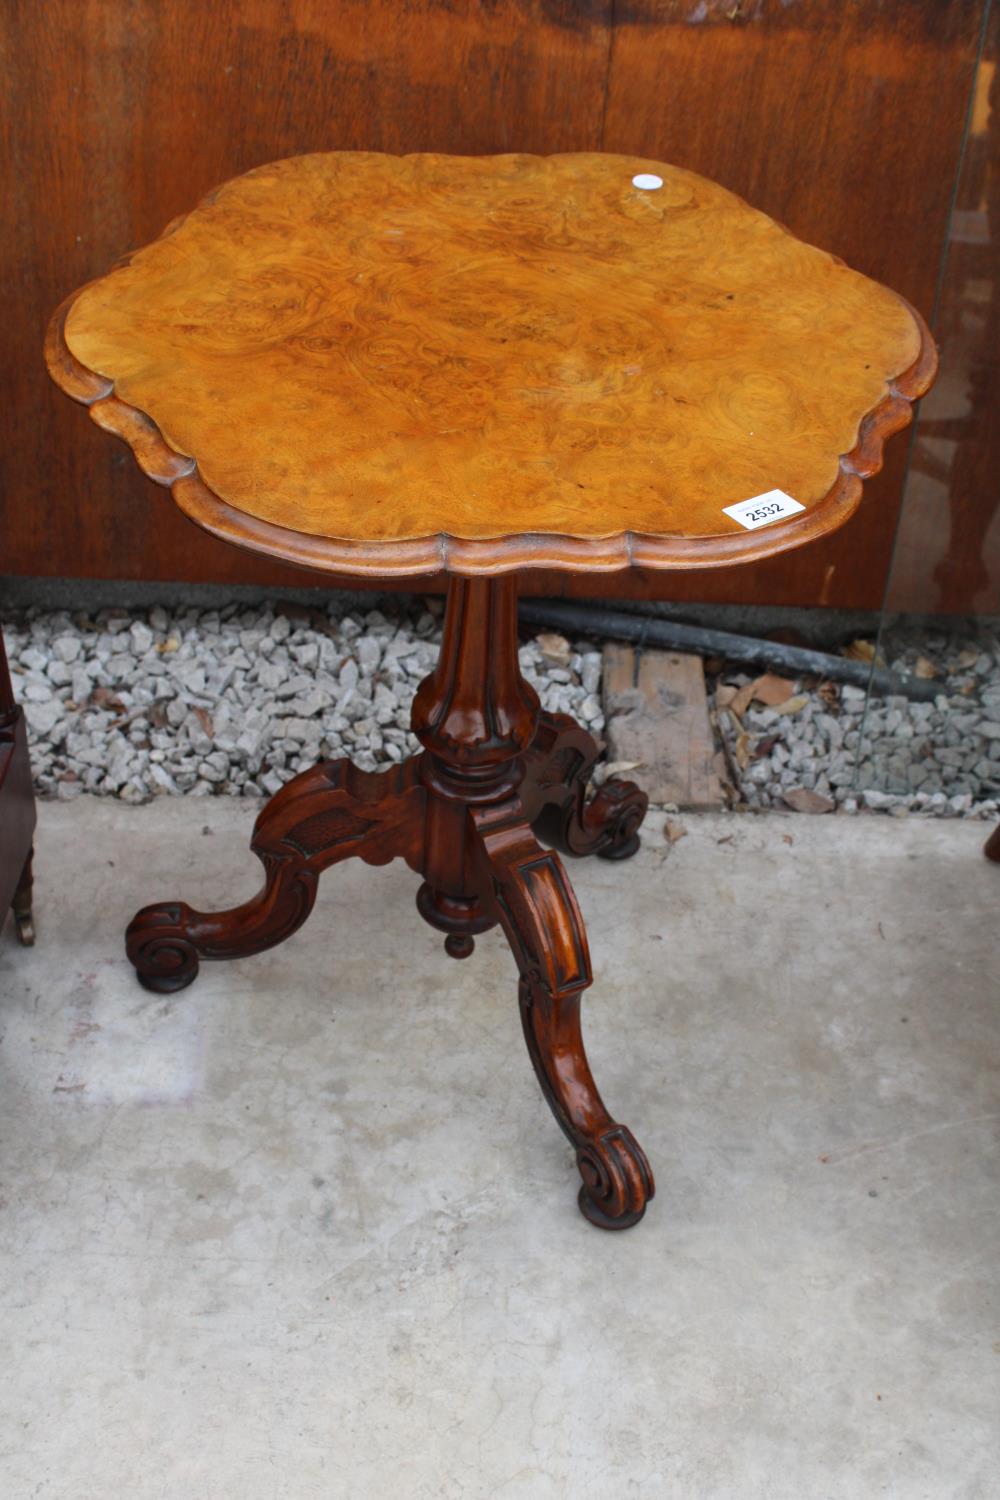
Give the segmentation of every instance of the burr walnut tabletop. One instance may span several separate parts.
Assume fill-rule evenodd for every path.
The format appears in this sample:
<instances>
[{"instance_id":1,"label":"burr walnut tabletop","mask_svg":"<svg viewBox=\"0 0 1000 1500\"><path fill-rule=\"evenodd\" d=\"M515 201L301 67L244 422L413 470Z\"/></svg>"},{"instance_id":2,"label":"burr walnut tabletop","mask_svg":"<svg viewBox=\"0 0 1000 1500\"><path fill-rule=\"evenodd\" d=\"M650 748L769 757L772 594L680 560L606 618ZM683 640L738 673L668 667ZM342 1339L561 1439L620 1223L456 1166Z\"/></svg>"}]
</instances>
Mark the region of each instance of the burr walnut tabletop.
<instances>
[{"instance_id":1,"label":"burr walnut tabletop","mask_svg":"<svg viewBox=\"0 0 1000 1500\"><path fill-rule=\"evenodd\" d=\"M297 563L346 574L494 573L538 565L585 569L710 566L758 557L809 540L839 525L859 503L861 479L879 467L883 437L900 427L934 375L934 350L921 319L901 298L798 239L722 187L683 169L615 155L461 157L348 153L307 155L262 167L226 184L158 239L68 301L51 325L47 354L53 377L103 425L128 440L147 473L170 486L187 515L220 536ZM777 487L805 507L792 518L749 533L723 509ZM635 187L637 174L653 174L660 187Z\"/></svg>"},{"instance_id":2,"label":"burr walnut tabletop","mask_svg":"<svg viewBox=\"0 0 1000 1500\"><path fill-rule=\"evenodd\" d=\"M648 798L634 784L612 779L589 791L601 745L569 717L543 711L518 662L516 569L543 564L579 569L698 566L759 556L818 536L850 515L888 433L903 425L934 372L934 351L920 318L897 297L795 238L724 190L685 171L617 156L393 157L339 153L282 161L229 183L163 236L65 304L49 327L48 358L53 377L104 427L129 441L140 463L198 523L233 542L337 573L451 573L439 663L417 689L410 722L423 752L377 773L328 759L292 778L257 817L251 844L265 871L258 895L229 910L200 912L175 899L144 907L129 924L125 946L144 986L165 993L191 984L203 959L239 959L283 942L310 916L321 872L351 856L377 866L399 857L422 877L416 905L455 959L471 956L477 934L500 925L515 955L524 1038L543 1092L577 1156L581 1212L605 1230L636 1225L654 1194L653 1170L636 1138L604 1106L583 1047L579 999L592 980L586 930L559 853L621 860L635 851ZM746 532L723 509L777 488L799 503L795 515Z\"/></svg>"}]
</instances>

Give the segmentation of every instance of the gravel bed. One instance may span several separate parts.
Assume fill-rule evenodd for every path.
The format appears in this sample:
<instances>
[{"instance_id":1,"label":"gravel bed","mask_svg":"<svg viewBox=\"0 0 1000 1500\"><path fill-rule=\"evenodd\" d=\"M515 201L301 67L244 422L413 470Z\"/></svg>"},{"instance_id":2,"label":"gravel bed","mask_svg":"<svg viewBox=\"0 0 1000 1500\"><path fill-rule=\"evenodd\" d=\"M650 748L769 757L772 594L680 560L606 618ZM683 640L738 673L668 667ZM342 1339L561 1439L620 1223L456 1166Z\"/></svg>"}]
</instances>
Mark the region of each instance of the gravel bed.
<instances>
[{"instance_id":1,"label":"gravel bed","mask_svg":"<svg viewBox=\"0 0 1000 1500\"><path fill-rule=\"evenodd\" d=\"M751 674L723 672L714 680L710 696L718 731L725 743L726 761L740 799L751 808L790 806L805 811L856 811L860 809L936 815L994 818L1000 809L1000 632L983 624L959 635L896 628L884 634L879 661L900 672L921 675L941 686L933 702L918 702L902 696L872 697L866 709L866 690L848 685L794 681L790 698L773 706L753 703L740 714L730 703L731 690L745 688L755 679Z\"/></svg>"},{"instance_id":2,"label":"gravel bed","mask_svg":"<svg viewBox=\"0 0 1000 1500\"><path fill-rule=\"evenodd\" d=\"M4 631L17 696L26 710L38 794L68 800L86 792L140 804L160 794L271 796L291 776L325 756L347 755L366 770L384 769L419 749L408 727L415 687L435 662L440 640L440 601L401 601L390 617L376 609L345 614L295 605L100 611L93 615L32 609L7 614ZM867 701L863 688L810 681L789 681L785 701L768 704L738 695L757 679L751 673L724 670L709 677L709 702L734 806L812 811L874 811L991 818L1000 810L1000 631L982 624L961 634L890 631L881 647L886 663L899 671L933 674L941 689L932 704L896 697ZM549 710L571 713L600 737L603 727L600 649L542 633L520 649L522 668Z\"/></svg>"},{"instance_id":3,"label":"gravel bed","mask_svg":"<svg viewBox=\"0 0 1000 1500\"><path fill-rule=\"evenodd\" d=\"M3 630L16 691L28 721L34 774L39 795L70 799L87 792L141 804L160 794L268 796L319 758L346 755L366 770L384 769L420 748L408 729L415 688L437 660L440 638L440 605L405 607L391 619L378 610L343 615L294 606L207 609L102 610L94 615L28 610L7 616ZM550 660L531 642L521 648L521 667L549 710L571 713L598 734L604 723L600 700L600 655L597 650L559 653Z\"/></svg>"}]
</instances>

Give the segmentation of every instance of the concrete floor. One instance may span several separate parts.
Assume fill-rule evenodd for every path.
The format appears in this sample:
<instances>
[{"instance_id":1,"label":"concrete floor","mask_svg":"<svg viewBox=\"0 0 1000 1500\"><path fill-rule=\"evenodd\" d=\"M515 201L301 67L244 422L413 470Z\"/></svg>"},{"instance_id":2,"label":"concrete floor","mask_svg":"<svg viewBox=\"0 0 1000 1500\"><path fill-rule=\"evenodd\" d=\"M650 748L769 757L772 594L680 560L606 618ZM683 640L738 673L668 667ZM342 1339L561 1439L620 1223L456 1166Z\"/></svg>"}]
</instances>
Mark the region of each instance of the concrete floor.
<instances>
[{"instance_id":1,"label":"concrete floor","mask_svg":"<svg viewBox=\"0 0 1000 1500\"><path fill-rule=\"evenodd\" d=\"M0 942L0 1495L84 1500L480 1500L723 1500L994 1500L1000 1491L1000 1324L996 1300L1000 1218L996 1179L1000 870L981 859L981 825L874 819L698 817L668 853L654 814L645 851L632 864L573 863L572 872L590 928L597 982L584 1004L590 1057L607 1101L648 1149L660 1192L637 1230L602 1235L577 1215L573 1158L539 1095L519 1033L513 961L495 933L463 965L449 960L414 908L415 877L402 867L345 866L326 875L314 917L283 949L238 963L207 965L192 990L165 1000L139 990L124 959L120 932L136 904L173 895L217 905L249 895L257 870L245 851L253 807L227 801L171 801L133 810L89 799L41 808L36 949Z\"/></svg>"}]
</instances>

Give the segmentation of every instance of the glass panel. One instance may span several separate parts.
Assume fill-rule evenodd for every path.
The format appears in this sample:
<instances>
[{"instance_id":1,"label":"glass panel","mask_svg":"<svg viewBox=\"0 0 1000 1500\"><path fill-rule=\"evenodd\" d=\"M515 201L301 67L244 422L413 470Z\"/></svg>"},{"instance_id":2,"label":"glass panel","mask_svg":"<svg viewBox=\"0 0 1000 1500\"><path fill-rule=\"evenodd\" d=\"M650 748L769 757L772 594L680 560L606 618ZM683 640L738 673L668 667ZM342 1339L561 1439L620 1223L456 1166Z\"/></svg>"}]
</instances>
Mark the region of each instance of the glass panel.
<instances>
[{"instance_id":1,"label":"glass panel","mask_svg":"<svg viewBox=\"0 0 1000 1500\"><path fill-rule=\"evenodd\" d=\"M987 16L935 321L942 362L937 384L923 402L914 439L881 631L880 653L888 665L922 674L939 689L931 704L869 695L858 766L858 788L870 803L891 795L925 811L994 813L1000 792L1000 134L1000 7L994 2Z\"/></svg>"}]
</instances>

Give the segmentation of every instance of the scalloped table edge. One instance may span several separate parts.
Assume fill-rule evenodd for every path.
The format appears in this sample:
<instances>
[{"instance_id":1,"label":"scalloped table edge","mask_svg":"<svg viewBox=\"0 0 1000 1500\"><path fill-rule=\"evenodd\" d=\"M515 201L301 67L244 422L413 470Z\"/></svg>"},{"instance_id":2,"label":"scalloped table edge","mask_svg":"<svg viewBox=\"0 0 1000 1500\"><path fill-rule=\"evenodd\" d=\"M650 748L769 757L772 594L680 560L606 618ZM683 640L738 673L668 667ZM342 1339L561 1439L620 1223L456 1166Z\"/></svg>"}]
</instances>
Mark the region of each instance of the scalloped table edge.
<instances>
[{"instance_id":1,"label":"scalloped table edge","mask_svg":"<svg viewBox=\"0 0 1000 1500\"><path fill-rule=\"evenodd\" d=\"M112 380L89 369L74 357L65 340L65 322L71 306L87 287L81 287L62 303L51 318L45 341L46 363L54 381L72 398L87 407L92 421L128 444L143 472L156 483L169 488L178 507L194 522L219 539L305 569L346 576L421 577L443 572L468 576L493 576L528 568L561 568L576 572L610 573L634 566L662 570L700 569L752 562L802 545L838 529L860 504L863 481L881 470L885 440L911 423L913 404L930 388L938 367L937 349L924 319L907 301L894 293L913 317L922 341L915 362L886 383L886 395L860 422L856 444L840 457L838 477L824 497L795 518L761 530L690 537L624 531L598 538L552 533L520 533L492 538L464 538L442 533L412 539L357 541L298 532L251 516L222 499L202 479L195 459L172 449L150 416L116 397Z\"/></svg>"}]
</instances>

